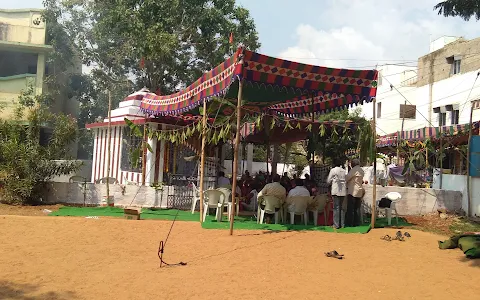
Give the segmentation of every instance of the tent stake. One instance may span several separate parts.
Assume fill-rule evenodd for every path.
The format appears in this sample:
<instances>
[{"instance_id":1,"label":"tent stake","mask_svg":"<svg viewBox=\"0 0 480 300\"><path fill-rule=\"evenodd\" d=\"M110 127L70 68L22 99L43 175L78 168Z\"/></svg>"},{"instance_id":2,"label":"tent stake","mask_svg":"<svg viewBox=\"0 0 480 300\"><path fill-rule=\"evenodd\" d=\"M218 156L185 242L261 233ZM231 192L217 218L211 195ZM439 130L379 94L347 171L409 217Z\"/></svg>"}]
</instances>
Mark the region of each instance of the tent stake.
<instances>
[{"instance_id":1,"label":"tent stake","mask_svg":"<svg viewBox=\"0 0 480 300\"><path fill-rule=\"evenodd\" d=\"M237 100L237 110L236 131L234 147L233 167L232 174L232 208L230 214L230 235L233 235L233 230L234 220L236 205L236 196L237 178L238 156L238 152L240 137L241 116L241 112L242 92L243 84L242 80L239 80L239 84Z\"/></svg>"},{"instance_id":2,"label":"tent stake","mask_svg":"<svg viewBox=\"0 0 480 300\"><path fill-rule=\"evenodd\" d=\"M202 139L201 154L200 175L200 183L199 187L200 199L200 222L202 225L203 219L204 212L203 214L204 206L204 173L205 157L206 135L207 114L206 105L207 100L204 100L203 105L202 129Z\"/></svg>"}]
</instances>

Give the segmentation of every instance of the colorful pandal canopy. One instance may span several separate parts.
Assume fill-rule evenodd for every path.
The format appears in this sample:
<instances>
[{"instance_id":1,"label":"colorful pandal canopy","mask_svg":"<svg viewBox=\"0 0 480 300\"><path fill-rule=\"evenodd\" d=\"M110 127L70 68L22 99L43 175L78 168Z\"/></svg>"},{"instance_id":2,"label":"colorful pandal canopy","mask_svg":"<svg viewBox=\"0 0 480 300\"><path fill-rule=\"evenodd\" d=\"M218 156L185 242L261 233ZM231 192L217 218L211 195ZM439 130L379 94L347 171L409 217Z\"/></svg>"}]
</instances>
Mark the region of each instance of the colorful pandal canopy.
<instances>
[{"instance_id":1,"label":"colorful pandal canopy","mask_svg":"<svg viewBox=\"0 0 480 300\"><path fill-rule=\"evenodd\" d=\"M148 93L142 97L141 109L151 115L169 115L180 114L191 110L214 97L223 97L227 99L237 99L239 80L243 80L242 99L242 105L245 111L258 112L271 108L284 115L294 115L310 113L320 113L370 101L376 94L378 72L374 70L359 70L339 69L303 64L264 55L239 47L234 55L221 64L208 72L188 87L174 94L162 96ZM314 104L309 103L311 96L315 96Z\"/></svg>"},{"instance_id":2,"label":"colorful pandal canopy","mask_svg":"<svg viewBox=\"0 0 480 300\"><path fill-rule=\"evenodd\" d=\"M327 131L333 127L341 127L353 130L357 128L357 124L349 120L345 121L338 121L312 122L307 120L284 120L280 121L276 121L273 128L270 129L270 125L267 125L268 128L258 128L255 123L246 123L242 126L240 131L243 141L249 143L264 144L268 141L269 144L281 144L299 141L307 139L310 131L318 131L320 126L324 126ZM287 121L288 121L290 125L289 129L285 129ZM311 130L306 128L311 125Z\"/></svg>"},{"instance_id":3,"label":"colorful pandal canopy","mask_svg":"<svg viewBox=\"0 0 480 300\"><path fill-rule=\"evenodd\" d=\"M464 134L468 132L471 124L458 124L459 125L454 125L438 127L426 127L419 129L412 130L389 134L381 137L377 139L377 147L397 146L397 139L411 141L416 141L430 139L434 140L443 137L455 136L460 134ZM480 122L475 122L471 125L473 130L478 130L480 126Z\"/></svg>"}]
</instances>

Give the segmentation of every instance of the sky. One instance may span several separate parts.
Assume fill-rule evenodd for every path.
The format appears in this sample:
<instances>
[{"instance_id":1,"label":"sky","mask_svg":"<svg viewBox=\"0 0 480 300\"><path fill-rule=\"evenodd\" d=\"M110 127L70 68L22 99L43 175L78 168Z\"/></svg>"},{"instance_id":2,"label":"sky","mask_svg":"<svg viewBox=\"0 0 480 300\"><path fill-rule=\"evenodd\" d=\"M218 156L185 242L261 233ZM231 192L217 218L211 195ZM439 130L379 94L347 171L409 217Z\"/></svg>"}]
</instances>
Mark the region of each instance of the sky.
<instances>
[{"instance_id":1,"label":"sky","mask_svg":"<svg viewBox=\"0 0 480 300\"><path fill-rule=\"evenodd\" d=\"M480 36L479 24L473 20L466 22L459 18L446 18L437 14L432 7L441 0L406 0L402 1L368 0L304 0L300 1L282 0L237 0L238 4L248 9L255 21L262 46L260 52L264 54L312 64L343 68L373 68L378 64L402 62L414 65L419 57L428 53L430 41L444 35L462 36L468 39ZM42 0L24 0L18 1L0 0L0 8L42 8Z\"/></svg>"}]
</instances>

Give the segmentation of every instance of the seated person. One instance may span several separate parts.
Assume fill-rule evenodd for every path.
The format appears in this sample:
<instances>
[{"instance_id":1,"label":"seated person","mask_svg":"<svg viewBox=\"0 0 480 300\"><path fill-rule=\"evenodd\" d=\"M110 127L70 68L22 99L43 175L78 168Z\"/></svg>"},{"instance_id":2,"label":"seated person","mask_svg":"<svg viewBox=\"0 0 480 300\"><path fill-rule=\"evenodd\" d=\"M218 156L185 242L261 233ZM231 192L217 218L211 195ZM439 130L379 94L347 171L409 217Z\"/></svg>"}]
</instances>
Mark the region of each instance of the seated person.
<instances>
[{"instance_id":1,"label":"seated person","mask_svg":"<svg viewBox=\"0 0 480 300\"><path fill-rule=\"evenodd\" d=\"M311 196L310 193L307 188L305 188L303 180L299 178L295 178L295 188L291 189L288 194L287 201L288 205L288 210L292 212L295 208L294 207L294 203L290 202L288 199L291 199L291 197L295 197L304 196L308 197Z\"/></svg>"},{"instance_id":2,"label":"seated person","mask_svg":"<svg viewBox=\"0 0 480 300\"><path fill-rule=\"evenodd\" d=\"M273 178L273 182L271 183L266 184L260 192L259 191L258 197L260 198L263 196L273 196L277 198L283 203L286 197L286 190L280 183L280 176L276 174Z\"/></svg>"},{"instance_id":3,"label":"seated person","mask_svg":"<svg viewBox=\"0 0 480 300\"><path fill-rule=\"evenodd\" d=\"M217 183L217 188L226 188L230 189L231 187L231 183L229 179L225 177L225 173L222 171L221 170L218 174Z\"/></svg>"},{"instance_id":4,"label":"seated person","mask_svg":"<svg viewBox=\"0 0 480 300\"><path fill-rule=\"evenodd\" d=\"M258 183L253 183L252 185L252 189L248 195L247 194L246 199L244 202L240 202L242 209L249 211L255 211L257 208L258 202L257 198L259 193L261 189L261 185Z\"/></svg>"},{"instance_id":5,"label":"seated person","mask_svg":"<svg viewBox=\"0 0 480 300\"><path fill-rule=\"evenodd\" d=\"M304 186L304 182L302 179L298 178L296 179L295 180L295 187L289 191L288 196L288 197L303 196L309 196L311 195L308 189Z\"/></svg>"}]
</instances>

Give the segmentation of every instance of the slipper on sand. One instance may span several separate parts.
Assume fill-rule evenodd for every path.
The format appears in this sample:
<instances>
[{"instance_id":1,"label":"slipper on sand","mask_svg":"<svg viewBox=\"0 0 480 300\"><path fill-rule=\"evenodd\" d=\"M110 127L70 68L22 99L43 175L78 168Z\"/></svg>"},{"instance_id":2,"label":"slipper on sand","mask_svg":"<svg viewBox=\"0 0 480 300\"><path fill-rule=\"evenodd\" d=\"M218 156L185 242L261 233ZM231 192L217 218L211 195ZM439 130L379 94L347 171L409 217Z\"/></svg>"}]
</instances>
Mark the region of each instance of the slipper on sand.
<instances>
[{"instance_id":1,"label":"slipper on sand","mask_svg":"<svg viewBox=\"0 0 480 300\"><path fill-rule=\"evenodd\" d=\"M386 236L382 236L380 239L387 241L392 241L392 238L388 235L384 235Z\"/></svg>"},{"instance_id":2,"label":"slipper on sand","mask_svg":"<svg viewBox=\"0 0 480 300\"><path fill-rule=\"evenodd\" d=\"M333 250L334 251L327 252L324 254L328 257L336 258L339 259L343 259L344 257L344 255L343 254L339 254L337 251Z\"/></svg>"}]
</instances>

